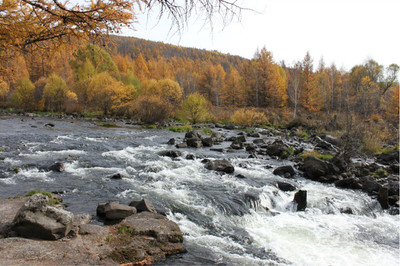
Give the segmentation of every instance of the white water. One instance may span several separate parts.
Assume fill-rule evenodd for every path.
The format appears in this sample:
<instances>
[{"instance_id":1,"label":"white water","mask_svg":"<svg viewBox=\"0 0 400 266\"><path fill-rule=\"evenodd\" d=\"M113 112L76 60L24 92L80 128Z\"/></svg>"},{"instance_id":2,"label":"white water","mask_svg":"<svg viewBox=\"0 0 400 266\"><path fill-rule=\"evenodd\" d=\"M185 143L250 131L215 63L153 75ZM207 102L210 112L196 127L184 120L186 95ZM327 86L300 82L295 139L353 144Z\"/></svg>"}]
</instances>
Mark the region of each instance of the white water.
<instances>
[{"instance_id":1,"label":"white water","mask_svg":"<svg viewBox=\"0 0 400 266\"><path fill-rule=\"evenodd\" d=\"M9 169L19 167L20 171L0 180L0 193L8 196L26 193L29 189L66 190L64 198L72 210L94 213L98 202L117 200L126 203L133 199L145 198L167 210L168 217L178 223L185 236L185 243L188 253L179 259L166 260L165 264L203 265L208 264L244 265L399 265L399 215L392 216L381 210L377 201L358 191L338 189L333 186L313 182L299 177L289 180L273 175L272 170L279 165L293 164L288 161L281 162L269 159L245 159L248 155L244 153L225 154L212 152L207 149L186 149L178 160L159 156L158 151L175 148L163 144L171 137L182 138L182 134L163 131L131 131L124 129L97 129L86 134L87 129L66 123L63 127L75 132L73 126L78 127L80 133L65 135L64 131L56 132L57 128L63 126L58 124L52 129L40 129L30 138L23 133L15 133L15 138L7 139L5 151L0 151L0 156L8 157L1 161L0 170L9 173ZM205 169L201 159L191 160L184 159L189 152L212 159L228 158L235 166L235 175L222 175ZM308 204L305 212L294 212L295 206L292 201L295 192L282 192L276 186L277 181L289 182L306 191ZM64 162L65 172L57 173L39 168L34 165L48 166L59 160ZM18 128L18 122L3 125L0 137L8 134L7 127ZM120 172L124 178L120 180L111 180L107 177ZM350 208L354 214L343 214L342 211ZM237 173L243 175L244 179L236 178ZM272 165L273 169L266 169L264 165Z\"/></svg>"}]
</instances>

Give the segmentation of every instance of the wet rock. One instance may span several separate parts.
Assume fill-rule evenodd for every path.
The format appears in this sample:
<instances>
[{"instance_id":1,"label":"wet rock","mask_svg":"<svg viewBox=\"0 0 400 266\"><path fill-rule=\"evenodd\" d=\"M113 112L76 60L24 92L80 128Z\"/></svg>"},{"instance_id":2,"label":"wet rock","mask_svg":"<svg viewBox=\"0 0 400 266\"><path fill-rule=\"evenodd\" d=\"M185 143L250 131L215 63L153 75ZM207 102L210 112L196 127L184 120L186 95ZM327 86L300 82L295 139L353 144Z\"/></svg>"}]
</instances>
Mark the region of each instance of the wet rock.
<instances>
[{"instance_id":1,"label":"wet rock","mask_svg":"<svg viewBox=\"0 0 400 266\"><path fill-rule=\"evenodd\" d=\"M116 173L118 174L115 174L109 177L111 179L122 179L122 175L120 173Z\"/></svg>"},{"instance_id":2,"label":"wet rock","mask_svg":"<svg viewBox=\"0 0 400 266\"><path fill-rule=\"evenodd\" d=\"M262 136L257 132L255 132L251 133L251 132L247 134L247 136L255 138L259 138Z\"/></svg>"},{"instance_id":3,"label":"wet rock","mask_svg":"<svg viewBox=\"0 0 400 266\"><path fill-rule=\"evenodd\" d=\"M167 143L169 145L175 145L176 141L175 138L171 138Z\"/></svg>"},{"instance_id":4,"label":"wet rock","mask_svg":"<svg viewBox=\"0 0 400 266\"><path fill-rule=\"evenodd\" d=\"M246 178L244 175L240 174L236 175L235 177L242 179Z\"/></svg>"},{"instance_id":5,"label":"wet rock","mask_svg":"<svg viewBox=\"0 0 400 266\"><path fill-rule=\"evenodd\" d=\"M348 178L347 178L337 181L334 183L336 187L344 188L349 189L362 189L362 186L359 181L354 178L350 178L352 177Z\"/></svg>"},{"instance_id":6,"label":"wet rock","mask_svg":"<svg viewBox=\"0 0 400 266\"><path fill-rule=\"evenodd\" d=\"M220 152L224 152L224 149L222 148L211 148L210 151Z\"/></svg>"},{"instance_id":7,"label":"wet rock","mask_svg":"<svg viewBox=\"0 0 400 266\"><path fill-rule=\"evenodd\" d=\"M282 176L286 178L290 178L294 176L295 175L295 171L293 167L291 165L287 165L285 166L281 166L276 168L273 172L274 175L277 175Z\"/></svg>"},{"instance_id":8,"label":"wet rock","mask_svg":"<svg viewBox=\"0 0 400 266\"><path fill-rule=\"evenodd\" d=\"M304 211L306 209L307 205L307 191L303 190L299 190L299 191L295 193L294 197L293 202L297 203L297 206L296 211Z\"/></svg>"},{"instance_id":9,"label":"wet rock","mask_svg":"<svg viewBox=\"0 0 400 266\"><path fill-rule=\"evenodd\" d=\"M284 182L278 182L277 185L279 189L285 192L289 191L293 191L297 189L294 185Z\"/></svg>"},{"instance_id":10,"label":"wet rock","mask_svg":"<svg viewBox=\"0 0 400 266\"><path fill-rule=\"evenodd\" d=\"M190 160L195 160L196 158L197 157L193 154L187 154L187 157L186 155L185 159Z\"/></svg>"},{"instance_id":11,"label":"wet rock","mask_svg":"<svg viewBox=\"0 0 400 266\"><path fill-rule=\"evenodd\" d=\"M399 151L394 151L390 153L385 153L379 154L377 157L377 161L380 163L388 165L394 164L398 164L399 162Z\"/></svg>"},{"instance_id":12,"label":"wet rock","mask_svg":"<svg viewBox=\"0 0 400 266\"><path fill-rule=\"evenodd\" d=\"M234 140L230 146L230 148L236 150L243 149L244 145L243 147L243 142L242 142L239 140Z\"/></svg>"},{"instance_id":13,"label":"wet rock","mask_svg":"<svg viewBox=\"0 0 400 266\"><path fill-rule=\"evenodd\" d=\"M359 179L362 186L362 190L366 192L371 195L372 194L377 194L381 187L381 185L377 182L375 178L370 176L366 176L364 177L360 177Z\"/></svg>"},{"instance_id":14,"label":"wet rock","mask_svg":"<svg viewBox=\"0 0 400 266\"><path fill-rule=\"evenodd\" d=\"M218 132L214 132L211 134L211 138L215 141L213 142L223 142L224 140L223 134L222 134Z\"/></svg>"},{"instance_id":15,"label":"wet rock","mask_svg":"<svg viewBox=\"0 0 400 266\"><path fill-rule=\"evenodd\" d=\"M214 142L213 138L211 137L207 137L205 138L204 138L200 141L202 141L202 145L205 147L209 147L213 146Z\"/></svg>"},{"instance_id":16,"label":"wet rock","mask_svg":"<svg viewBox=\"0 0 400 266\"><path fill-rule=\"evenodd\" d=\"M12 230L22 237L31 238L36 238L50 240L56 240L64 237L71 231L73 224L73 214L67 211L51 206L50 206L48 197L42 194L35 194L29 198L19 210L13 221L13 226Z\"/></svg>"},{"instance_id":17,"label":"wet rock","mask_svg":"<svg viewBox=\"0 0 400 266\"><path fill-rule=\"evenodd\" d=\"M138 213L146 211L148 212L157 213L157 212L155 208L151 202L147 200L143 199L139 201L131 201L129 205L130 206L135 207Z\"/></svg>"},{"instance_id":18,"label":"wet rock","mask_svg":"<svg viewBox=\"0 0 400 266\"><path fill-rule=\"evenodd\" d=\"M266 143L265 139L258 138L260 139L255 139L254 138L253 143L258 146L266 144Z\"/></svg>"},{"instance_id":19,"label":"wet rock","mask_svg":"<svg viewBox=\"0 0 400 266\"><path fill-rule=\"evenodd\" d=\"M388 188L382 187L379 189L378 196L378 201L383 209L388 209L389 207L388 192Z\"/></svg>"},{"instance_id":20,"label":"wet rock","mask_svg":"<svg viewBox=\"0 0 400 266\"><path fill-rule=\"evenodd\" d=\"M399 182L398 180L396 181L391 181L388 183L389 191L388 190L389 196L399 195Z\"/></svg>"},{"instance_id":21,"label":"wet rock","mask_svg":"<svg viewBox=\"0 0 400 266\"><path fill-rule=\"evenodd\" d=\"M175 150L169 150L165 151L162 151L158 153L160 156L164 156L174 158L180 157L183 154L179 151Z\"/></svg>"},{"instance_id":22,"label":"wet rock","mask_svg":"<svg viewBox=\"0 0 400 266\"><path fill-rule=\"evenodd\" d=\"M185 139L200 139L201 137L200 133L194 132L195 131L190 131L186 133L185 134Z\"/></svg>"},{"instance_id":23,"label":"wet rock","mask_svg":"<svg viewBox=\"0 0 400 266\"><path fill-rule=\"evenodd\" d=\"M105 215L105 207L106 203L99 203L96 210L96 213L98 217L104 217Z\"/></svg>"},{"instance_id":24,"label":"wet rock","mask_svg":"<svg viewBox=\"0 0 400 266\"><path fill-rule=\"evenodd\" d=\"M245 150L248 152L252 152L256 150L256 146L252 143L244 143Z\"/></svg>"},{"instance_id":25,"label":"wet rock","mask_svg":"<svg viewBox=\"0 0 400 266\"><path fill-rule=\"evenodd\" d=\"M287 146L280 140L276 140L275 142L267 146L267 150L266 153L270 156L276 156L280 158L281 159L287 159L290 154L290 152Z\"/></svg>"},{"instance_id":26,"label":"wet rock","mask_svg":"<svg viewBox=\"0 0 400 266\"><path fill-rule=\"evenodd\" d=\"M316 137L315 140L317 143L316 147L318 147L326 150L333 151L337 151L337 150L334 145L325 140L321 139L320 137Z\"/></svg>"},{"instance_id":27,"label":"wet rock","mask_svg":"<svg viewBox=\"0 0 400 266\"><path fill-rule=\"evenodd\" d=\"M340 209L340 213L347 214L354 214L353 210L349 207L345 207L347 208L342 208Z\"/></svg>"},{"instance_id":28,"label":"wet rock","mask_svg":"<svg viewBox=\"0 0 400 266\"><path fill-rule=\"evenodd\" d=\"M60 172L64 171L64 164L61 162L57 162L48 168L50 169L48 170L56 172Z\"/></svg>"},{"instance_id":29,"label":"wet rock","mask_svg":"<svg viewBox=\"0 0 400 266\"><path fill-rule=\"evenodd\" d=\"M217 160L209 161L205 164L205 168L209 170L212 170L220 172L229 173L229 174L234 172L234 166L228 161L224 159L222 160Z\"/></svg>"},{"instance_id":30,"label":"wet rock","mask_svg":"<svg viewBox=\"0 0 400 266\"><path fill-rule=\"evenodd\" d=\"M317 180L318 178L327 174L328 172L328 167L325 161L323 161L312 156L309 156L304 159L304 162L301 168L304 172L305 176L313 180Z\"/></svg>"},{"instance_id":31,"label":"wet rock","mask_svg":"<svg viewBox=\"0 0 400 266\"><path fill-rule=\"evenodd\" d=\"M236 127L232 124L227 125L223 126L224 129L229 130L234 130L235 128Z\"/></svg>"},{"instance_id":32,"label":"wet rock","mask_svg":"<svg viewBox=\"0 0 400 266\"><path fill-rule=\"evenodd\" d=\"M200 138L188 138L187 140L186 138L186 143L188 147L199 148L201 148L203 146L202 142Z\"/></svg>"},{"instance_id":33,"label":"wet rock","mask_svg":"<svg viewBox=\"0 0 400 266\"><path fill-rule=\"evenodd\" d=\"M188 146L186 142L181 142L183 143L176 144L175 147L178 148L187 148Z\"/></svg>"},{"instance_id":34,"label":"wet rock","mask_svg":"<svg viewBox=\"0 0 400 266\"><path fill-rule=\"evenodd\" d=\"M104 215L107 221L108 220L116 220L123 219L127 217L136 213L137 212L136 208L133 207L120 204L117 202L109 202L111 203L106 203L104 206Z\"/></svg>"},{"instance_id":35,"label":"wet rock","mask_svg":"<svg viewBox=\"0 0 400 266\"><path fill-rule=\"evenodd\" d=\"M51 123L47 123L46 125L45 123L45 127L55 127L55 124Z\"/></svg>"}]
</instances>

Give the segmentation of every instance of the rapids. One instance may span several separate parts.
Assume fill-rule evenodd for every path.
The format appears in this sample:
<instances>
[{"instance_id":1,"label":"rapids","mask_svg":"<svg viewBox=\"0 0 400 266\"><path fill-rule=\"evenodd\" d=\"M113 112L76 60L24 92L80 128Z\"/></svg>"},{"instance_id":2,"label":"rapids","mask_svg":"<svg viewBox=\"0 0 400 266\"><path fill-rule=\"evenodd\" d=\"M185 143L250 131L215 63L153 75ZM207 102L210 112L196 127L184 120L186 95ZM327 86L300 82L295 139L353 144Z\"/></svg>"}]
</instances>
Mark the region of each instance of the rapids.
<instances>
[{"instance_id":1,"label":"rapids","mask_svg":"<svg viewBox=\"0 0 400 266\"><path fill-rule=\"evenodd\" d=\"M121 124L119 128L103 128L92 121L57 119L37 117L0 116L0 198L26 194L29 190L38 189L61 193L68 210L74 213L94 213L99 202L116 201L127 203L134 199L145 198L153 202L155 206L166 211L168 218L178 223L185 236L184 243L188 253L165 260L158 265L203 265L207 264L230 265L399 265L399 215L391 216L381 209L379 203L363 192L336 188L332 185L321 184L302 178L298 172L296 179L290 180L271 174L275 167L294 163L287 161L278 161L270 158L248 159L248 154L243 151L224 153L212 151L208 148L194 149L182 149L183 155L177 159L159 156L159 151L176 149L166 144L170 138L183 139L184 133L175 133L165 130L145 129L135 126ZM305 212L295 212L293 197L295 192L281 192L276 185L278 181L285 181L307 191L308 206ZM235 173L231 175L212 172L204 168L202 158L218 159L227 158L235 167ZM61 172L49 171L49 167L58 161L63 162L65 169ZM240 131L222 131L227 136L235 136ZM124 177L120 180L109 179L116 172ZM186 154L195 154L196 160L185 160ZM342 213L347 208L352 208L353 214ZM229 146L229 142L223 142L220 147ZM50 121L55 127L45 127ZM247 178L237 178L238 173Z\"/></svg>"}]
</instances>

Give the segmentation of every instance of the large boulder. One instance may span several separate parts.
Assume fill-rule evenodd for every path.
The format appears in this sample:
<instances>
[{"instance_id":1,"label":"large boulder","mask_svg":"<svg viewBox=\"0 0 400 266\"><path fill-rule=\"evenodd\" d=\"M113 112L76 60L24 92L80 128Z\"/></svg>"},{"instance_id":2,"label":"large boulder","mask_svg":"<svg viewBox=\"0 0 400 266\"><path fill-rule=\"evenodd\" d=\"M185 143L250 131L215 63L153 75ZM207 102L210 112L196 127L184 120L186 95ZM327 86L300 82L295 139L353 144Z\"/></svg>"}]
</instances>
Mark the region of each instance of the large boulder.
<instances>
[{"instance_id":1,"label":"large boulder","mask_svg":"<svg viewBox=\"0 0 400 266\"><path fill-rule=\"evenodd\" d=\"M143 199L139 201L136 201L134 200L130 202L129 206L135 207L138 213L146 211L148 212L157 213L157 212L154 206L150 201Z\"/></svg>"},{"instance_id":2,"label":"large boulder","mask_svg":"<svg viewBox=\"0 0 400 266\"><path fill-rule=\"evenodd\" d=\"M360 181L354 178L350 177L349 178L345 178L341 180L336 181L335 184L336 187L344 188L349 189L362 189L362 184L359 182Z\"/></svg>"},{"instance_id":3,"label":"large boulder","mask_svg":"<svg viewBox=\"0 0 400 266\"><path fill-rule=\"evenodd\" d=\"M287 159L290 154L290 152L287 145L286 145L280 140L276 140L275 142L271 144L266 147L267 148L266 153L270 156L276 156L282 159Z\"/></svg>"},{"instance_id":4,"label":"large boulder","mask_svg":"<svg viewBox=\"0 0 400 266\"><path fill-rule=\"evenodd\" d=\"M377 161L380 163L388 165L397 164L399 163L399 151L396 151L396 150L389 153L383 153L378 155L377 157Z\"/></svg>"},{"instance_id":5,"label":"large boulder","mask_svg":"<svg viewBox=\"0 0 400 266\"><path fill-rule=\"evenodd\" d=\"M333 176L333 175L341 173L340 169L333 164L319 159L312 156L309 156L304 159L304 162L301 168L304 173L305 177L306 177L312 180L321 182L328 183L335 181L335 178L324 178L327 176Z\"/></svg>"},{"instance_id":6,"label":"large boulder","mask_svg":"<svg viewBox=\"0 0 400 266\"><path fill-rule=\"evenodd\" d=\"M180 151L176 150L164 150L166 151L161 151L158 153L160 156L164 156L174 158L180 157L183 154Z\"/></svg>"},{"instance_id":7,"label":"large boulder","mask_svg":"<svg viewBox=\"0 0 400 266\"><path fill-rule=\"evenodd\" d=\"M64 237L71 231L73 224L73 219L74 217L72 213L56 207L50 206L49 199L46 195L40 194L39 193L30 197L18 211L13 221L13 226L12 230L22 237L31 238L36 238L50 240L56 240Z\"/></svg>"},{"instance_id":8,"label":"large boulder","mask_svg":"<svg viewBox=\"0 0 400 266\"><path fill-rule=\"evenodd\" d=\"M110 202L108 203L100 203L97 208L97 215L101 217L103 217L107 220L118 220L123 219L127 217L136 213L137 211L135 207L120 204L117 202Z\"/></svg>"},{"instance_id":9,"label":"large boulder","mask_svg":"<svg viewBox=\"0 0 400 266\"><path fill-rule=\"evenodd\" d=\"M186 143L188 147L199 148L201 148L203 145L202 140L199 138L187 138L189 139L185 139Z\"/></svg>"},{"instance_id":10,"label":"large boulder","mask_svg":"<svg viewBox=\"0 0 400 266\"><path fill-rule=\"evenodd\" d=\"M234 171L234 166L228 161L224 159L222 160L217 160L209 161L205 164L205 168L211 170L228 173L233 173Z\"/></svg>"},{"instance_id":11,"label":"large boulder","mask_svg":"<svg viewBox=\"0 0 400 266\"><path fill-rule=\"evenodd\" d=\"M183 235L178 226L175 222L169 220L160 214L153 213L149 212L142 212L128 217L121 222L121 225L126 225L132 227L135 231L136 234L150 236L156 238L158 241L163 242L182 243L183 239Z\"/></svg>"},{"instance_id":12,"label":"large boulder","mask_svg":"<svg viewBox=\"0 0 400 266\"><path fill-rule=\"evenodd\" d=\"M288 178L293 177L295 175L295 171L293 167L291 165L287 165L285 166L281 166L276 168L273 172L274 175L277 175L282 176Z\"/></svg>"}]
</instances>

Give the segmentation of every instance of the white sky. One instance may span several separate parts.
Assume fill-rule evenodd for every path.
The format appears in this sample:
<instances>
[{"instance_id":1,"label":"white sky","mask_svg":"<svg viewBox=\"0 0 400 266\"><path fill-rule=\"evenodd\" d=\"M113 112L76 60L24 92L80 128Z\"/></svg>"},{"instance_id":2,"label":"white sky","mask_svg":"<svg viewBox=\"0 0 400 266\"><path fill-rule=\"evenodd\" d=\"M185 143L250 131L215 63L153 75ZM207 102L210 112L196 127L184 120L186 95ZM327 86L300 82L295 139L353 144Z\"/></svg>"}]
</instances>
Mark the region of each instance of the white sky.
<instances>
[{"instance_id":1,"label":"white sky","mask_svg":"<svg viewBox=\"0 0 400 266\"><path fill-rule=\"evenodd\" d=\"M243 1L245 6L257 11L244 11L240 21L233 21L224 28L219 19L215 16L213 29L208 25L204 25L203 18L193 17L189 22L187 28L180 34L175 34L174 30L170 31L170 20L164 18L158 23L156 10L149 15L140 15L134 31L127 31L124 35L189 47L218 51L248 58L252 58L256 49L265 46L267 50L272 52L276 63L284 59L287 65L292 65L295 61L303 59L306 52L310 52L316 67L322 55L327 66L334 62L338 68L342 67L348 70L354 65L364 63L367 59L372 58L385 67L392 63L400 64L400 22L400 0L247 0Z\"/></svg>"}]
</instances>

